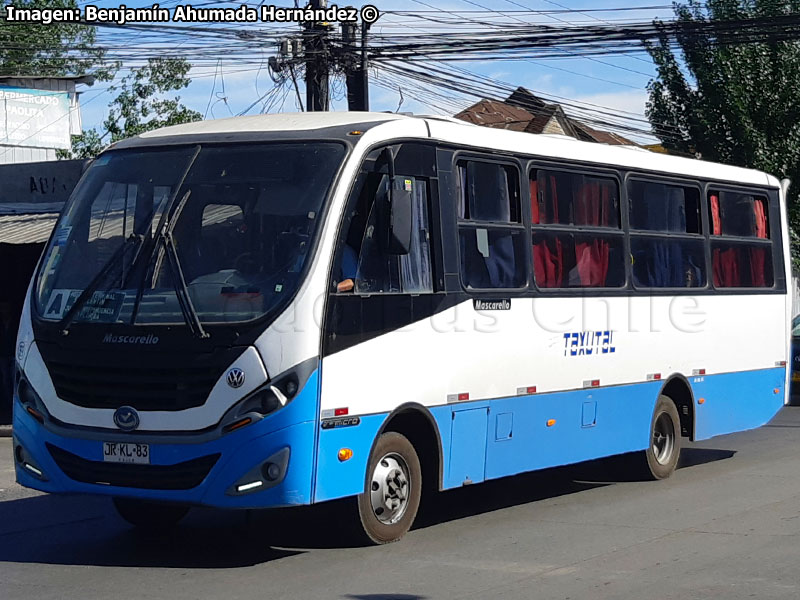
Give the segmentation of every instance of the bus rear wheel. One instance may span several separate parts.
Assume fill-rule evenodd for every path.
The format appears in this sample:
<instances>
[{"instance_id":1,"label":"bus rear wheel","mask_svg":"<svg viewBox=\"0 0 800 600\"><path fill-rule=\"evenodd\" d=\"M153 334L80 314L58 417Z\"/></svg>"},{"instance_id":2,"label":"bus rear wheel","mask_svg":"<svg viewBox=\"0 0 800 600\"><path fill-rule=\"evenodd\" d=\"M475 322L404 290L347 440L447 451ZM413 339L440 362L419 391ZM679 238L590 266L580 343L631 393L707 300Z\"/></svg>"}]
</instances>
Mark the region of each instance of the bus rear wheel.
<instances>
[{"instance_id":1,"label":"bus rear wheel","mask_svg":"<svg viewBox=\"0 0 800 600\"><path fill-rule=\"evenodd\" d=\"M648 478L657 480L669 477L676 470L681 448L681 426L678 411L672 400L667 396L661 395L658 399L652 418L650 430L650 442L648 447L644 452L644 460L645 474Z\"/></svg>"},{"instance_id":2,"label":"bus rear wheel","mask_svg":"<svg viewBox=\"0 0 800 600\"><path fill-rule=\"evenodd\" d=\"M364 533L373 543L382 544L398 540L409 530L414 521L420 504L422 481L420 462L414 447L406 437L397 432L389 432L381 435L374 447L367 466L367 476L364 492L358 496L358 509L359 517Z\"/></svg>"},{"instance_id":3,"label":"bus rear wheel","mask_svg":"<svg viewBox=\"0 0 800 600\"><path fill-rule=\"evenodd\" d=\"M114 506L119 515L130 524L141 529L152 530L167 529L176 525L189 511L189 506L177 504L163 503L135 499L115 497L113 501Z\"/></svg>"}]
</instances>

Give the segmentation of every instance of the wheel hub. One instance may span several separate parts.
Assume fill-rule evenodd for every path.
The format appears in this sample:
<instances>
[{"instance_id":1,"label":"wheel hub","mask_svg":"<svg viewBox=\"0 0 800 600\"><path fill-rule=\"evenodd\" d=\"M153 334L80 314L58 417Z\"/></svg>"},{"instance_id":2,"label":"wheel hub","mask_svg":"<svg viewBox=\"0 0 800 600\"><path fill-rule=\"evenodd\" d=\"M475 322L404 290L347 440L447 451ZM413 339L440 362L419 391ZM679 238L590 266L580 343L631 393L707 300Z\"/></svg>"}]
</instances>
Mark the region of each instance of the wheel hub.
<instances>
[{"instance_id":1,"label":"wheel hub","mask_svg":"<svg viewBox=\"0 0 800 600\"><path fill-rule=\"evenodd\" d=\"M373 511L377 519L383 524L394 524L402 518L407 508L410 484L409 472L405 460L397 454L391 453L381 458L376 465L371 478L370 498Z\"/></svg>"},{"instance_id":2,"label":"wheel hub","mask_svg":"<svg viewBox=\"0 0 800 600\"><path fill-rule=\"evenodd\" d=\"M661 413L656 420L653 430L652 447L653 455L660 464L664 465L670 462L674 450L675 442L674 426L671 417L666 413Z\"/></svg>"}]
</instances>

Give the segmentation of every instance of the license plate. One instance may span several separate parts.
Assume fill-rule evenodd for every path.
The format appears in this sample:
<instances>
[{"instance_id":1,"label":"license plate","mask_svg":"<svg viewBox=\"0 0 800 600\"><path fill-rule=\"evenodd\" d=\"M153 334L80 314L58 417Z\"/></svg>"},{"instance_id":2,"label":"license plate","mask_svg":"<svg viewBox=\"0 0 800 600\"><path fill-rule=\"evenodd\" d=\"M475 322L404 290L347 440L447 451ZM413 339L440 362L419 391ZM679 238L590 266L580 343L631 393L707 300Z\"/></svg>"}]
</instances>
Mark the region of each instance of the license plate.
<instances>
[{"instance_id":1,"label":"license plate","mask_svg":"<svg viewBox=\"0 0 800 600\"><path fill-rule=\"evenodd\" d=\"M149 444L133 443L103 442L103 460L106 462L125 463L140 464L150 464L150 459Z\"/></svg>"}]
</instances>

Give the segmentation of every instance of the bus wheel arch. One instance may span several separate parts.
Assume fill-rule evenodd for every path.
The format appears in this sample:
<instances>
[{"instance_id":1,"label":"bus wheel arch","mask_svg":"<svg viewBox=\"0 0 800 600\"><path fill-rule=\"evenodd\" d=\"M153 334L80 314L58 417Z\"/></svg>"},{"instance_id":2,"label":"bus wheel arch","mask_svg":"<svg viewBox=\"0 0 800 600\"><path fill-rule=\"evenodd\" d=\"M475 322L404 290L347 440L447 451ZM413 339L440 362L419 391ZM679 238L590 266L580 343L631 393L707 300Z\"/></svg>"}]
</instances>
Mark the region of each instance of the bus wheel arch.
<instances>
[{"instance_id":1,"label":"bus wheel arch","mask_svg":"<svg viewBox=\"0 0 800 600\"><path fill-rule=\"evenodd\" d=\"M389 414L377 432L371 446L367 462L363 490L357 497L355 504L361 533L373 543L382 544L398 540L412 527L422 500L424 490L438 491L441 480L442 449L438 428L428 409L416 403L404 403ZM361 540L365 541L361 534L356 536Z\"/></svg>"},{"instance_id":2,"label":"bus wheel arch","mask_svg":"<svg viewBox=\"0 0 800 600\"><path fill-rule=\"evenodd\" d=\"M437 424L429 410L425 407L416 403L406 403L399 406L387 417L377 435L376 440L385 432L394 432L402 434L409 440L416 450L419 457L423 478L423 488L429 491L440 491L442 483L442 445L440 433Z\"/></svg>"},{"instance_id":3,"label":"bus wheel arch","mask_svg":"<svg viewBox=\"0 0 800 600\"><path fill-rule=\"evenodd\" d=\"M693 442L695 438L695 422L694 395L690 384L686 377L681 374L677 373L669 376L659 392L659 396L667 396L674 403L679 415L681 428L681 436L687 438Z\"/></svg>"}]
</instances>

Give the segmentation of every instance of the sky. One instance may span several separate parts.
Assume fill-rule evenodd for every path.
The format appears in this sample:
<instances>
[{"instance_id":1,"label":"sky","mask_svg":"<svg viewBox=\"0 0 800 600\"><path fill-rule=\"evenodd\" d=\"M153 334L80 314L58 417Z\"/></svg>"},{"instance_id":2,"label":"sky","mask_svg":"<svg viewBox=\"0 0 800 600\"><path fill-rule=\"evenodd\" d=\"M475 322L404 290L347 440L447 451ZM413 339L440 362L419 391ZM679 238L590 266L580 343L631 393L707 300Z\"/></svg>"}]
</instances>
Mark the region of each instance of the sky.
<instances>
[{"instance_id":1,"label":"sky","mask_svg":"<svg viewBox=\"0 0 800 600\"><path fill-rule=\"evenodd\" d=\"M458 67L545 95L554 100L561 98L572 103L584 103L589 108L602 107L643 116L647 97L646 86L656 71L646 52L623 56L575 57L566 51L559 58L498 61L471 61L458 63ZM649 21L656 17L668 20L673 14L665 0L610 0L605 4L583 0L377 0L374 4L381 11L431 11L433 7L445 11L458 11L462 18L485 18L485 14L462 12L490 10L505 13L492 18L515 23L522 21L545 23L555 26L573 24L602 24L611 20ZM248 114L259 113L264 107L263 98L274 85L266 69L266 60L277 51L277 47L268 45L245 66L224 58L195 65L190 73L192 85L178 93L185 104L210 119L234 116L250 109ZM447 107L431 102L422 103L402 93L379 71L371 73L370 97L372 110L413 112L419 114L452 114L454 103L464 108L478 100L467 95L457 97ZM101 130L111 96L106 82L99 82L93 87L85 88L82 98L83 129L95 127ZM374 34L419 31L419 24L401 15L384 14L373 27ZM277 100L269 107L269 112L292 112L300 110L294 92L288 85L281 93L268 96ZM342 86L334 85L332 110L347 110ZM586 13L525 14L520 11L561 11L565 9L595 9ZM100 35L100 43L114 43L115 29L103 29ZM597 8L634 8L645 7L637 10L596 12ZM124 3L128 6L150 6L151 2L134 0ZM119 7L119 2L100 0L98 6ZM206 6L239 6L234 3L206 2ZM647 136L627 135L638 141L655 141ZM277 0L277 6L293 6L291 1ZM287 25L287 32L299 31L300 25ZM481 26L466 23L465 27L475 30ZM161 3L173 7L181 0ZM301 81L301 98L306 99ZM352 3L340 2L340 7ZM429 30L435 26L422 26Z\"/></svg>"}]
</instances>

